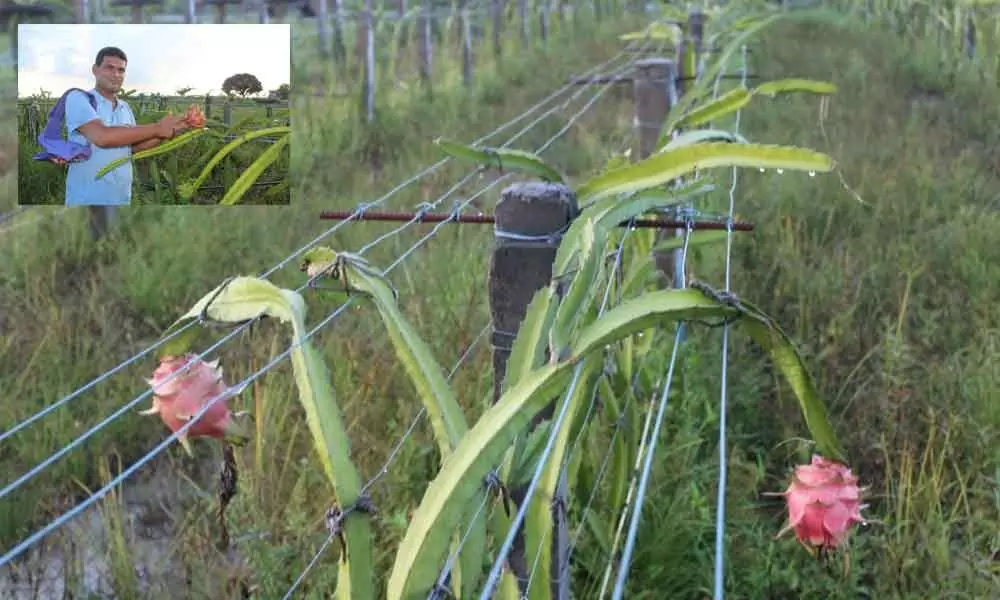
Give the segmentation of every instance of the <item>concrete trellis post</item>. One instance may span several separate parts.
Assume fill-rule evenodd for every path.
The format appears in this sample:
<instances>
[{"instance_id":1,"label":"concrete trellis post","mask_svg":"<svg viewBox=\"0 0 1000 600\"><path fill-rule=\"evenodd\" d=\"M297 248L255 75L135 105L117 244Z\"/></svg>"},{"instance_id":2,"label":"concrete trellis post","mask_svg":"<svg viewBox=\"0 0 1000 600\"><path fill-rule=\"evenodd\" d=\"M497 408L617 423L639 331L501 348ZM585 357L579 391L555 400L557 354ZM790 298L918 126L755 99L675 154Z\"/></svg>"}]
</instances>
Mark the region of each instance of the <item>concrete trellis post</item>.
<instances>
[{"instance_id":1,"label":"concrete trellis post","mask_svg":"<svg viewBox=\"0 0 1000 600\"><path fill-rule=\"evenodd\" d=\"M327 0L318 0L318 12L317 16L318 38L321 56L327 58L330 54L331 49L330 44L330 25L328 11L328 5Z\"/></svg>"},{"instance_id":2,"label":"concrete trellis post","mask_svg":"<svg viewBox=\"0 0 1000 600\"><path fill-rule=\"evenodd\" d=\"M530 36L529 11L528 4L528 0L517 0L517 10L519 19L521 23L521 30L520 35L523 42L527 43Z\"/></svg>"},{"instance_id":3,"label":"concrete trellis post","mask_svg":"<svg viewBox=\"0 0 1000 600\"><path fill-rule=\"evenodd\" d=\"M460 0L461 35L462 47L462 64L463 84L468 87L472 85L473 81L473 45L470 12L467 5L467 0Z\"/></svg>"},{"instance_id":4,"label":"concrete trellis post","mask_svg":"<svg viewBox=\"0 0 1000 600\"><path fill-rule=\"evenodd\" d=\"M635 117L634 125L636 132L636 146L633 150L633 154L637 160L645 159L655 151L670 105L667 82L674 76L675 66L673 61L665 58L652 57L636 61L636 68L633 78L633 94Z\"/></svg>"},{"instance_id":5,"label":"concrete trellis post","mask_svg":"<svg viewBox=\"0 0 1000 600\"><path fill-rule=\"evenodd\" d=\"M501 42L503 26L503 0L490 0L490 9L492 21L492 38L493 50L496 63L500 65L502 58L502 46Z\"/></svg>"},{"instance_id":6,"label":"concrete trellis post","mask_svg":"<svg viewBox=\"0 0 1000 600\"><path fill-rule=\"evenodd\" d=\"M670 86L675 79L676 66L673 60L655 57L637 61L633 82L633 95L635 116L636 146L633 150L633 155L636 160L641 160L650 156L656 149L666 117L670 108ZM658 270L670 281L675 280L675 258L673 254L664 252L654 252L653 258ZM657 237L658 241L670 234L661 231Z\"/></svg>"},{"instance_id":7,"label":"concrete trellis post","mask_svg":"<svg viewBox=\"0 0 1000 600\"><path fill-rule=\"evenodd\" d=\"M489 289L493 336L494 403L500 398L511 346L531 300L536 292L550 284L553 264L562 233L577 214L576 198L572 190L560 184L529 182L512 185L504 189L495 211L497 238L489 272ZM563 562L567 560L568 528L564 512L557 509L560 497L565 502L565 484L557 487L557 498L552 500L555 529L553 543L553 596L560 599L568 598L568 588L558 575L566 571ZM507 559L511 569L523 586L527 581L529 566L525 564L523 538L520 532ZM556 399L532 421L532 429L545 419L551 418L555 407ZM522 503L527 487L510 490L511 496L518 505ZM534 501L548 501L540 498Z\"/></svg>"},{"instance_id":8,"label":"concrete trellis post","mask_svg":"<svg viewBox=\"0 0 1000 600\"><path fill-rule=\"evenodd\" d=\"M342 23L342 17L343 7L342 0L332 0L333 4L333 22L332 26L333 48L333 56L335 64L339 67L344 65L346 61L346 48L344 43L344 39Z\"/></svg>"},{"instance_id":9,"label":"concrete trellis post","mask_svg":"<svg viewBox=\"0 0 1000 600\"><path fill-rule=\"evenodd\" d=\"M545 44L548 39L550 20L550 15L551 5L550 0L541 0L539 14L539 36L542 43Z\"/></svg>"},{"instance_id":10,"label":"concrete trellis post","mask_svg":"<svg viewBox=\"0 0 1000 600\"><path fill-rule=\"evenodd\" d=\"M364 118L367 123L372 123L375 119L376 70L375 49L375 37L374 4L373 0L365 0L365 8L363 17L364 27L363 31L364 39L364 73L363 96L362 102Z\"/></svg>"},{"instance_id":11,"label":"concrete trellis post","mask_svg":"<svg viewBox=\"0 0 1000 600\"><path fill-rule=\"evenodd\" d=\"M432 29L433 5L430 0L425 0L418 22L419 50L418 63L421 80L428 97L433 95L433 84L432 80L433 66L433 52Z\"/></svg>"},{"instance_id":12,"label":"concrete trellis post","mask_svg":"<svg viewBox=\"0 0 1000 600\"><path fill-rule=\"evenodd\" d=\"M976 39L976 23L973 10L969 9L966 14L965 25L963 40L965 53L969 59L975 59L976 49L977 44Z\"/></svg>"}]
</instances>

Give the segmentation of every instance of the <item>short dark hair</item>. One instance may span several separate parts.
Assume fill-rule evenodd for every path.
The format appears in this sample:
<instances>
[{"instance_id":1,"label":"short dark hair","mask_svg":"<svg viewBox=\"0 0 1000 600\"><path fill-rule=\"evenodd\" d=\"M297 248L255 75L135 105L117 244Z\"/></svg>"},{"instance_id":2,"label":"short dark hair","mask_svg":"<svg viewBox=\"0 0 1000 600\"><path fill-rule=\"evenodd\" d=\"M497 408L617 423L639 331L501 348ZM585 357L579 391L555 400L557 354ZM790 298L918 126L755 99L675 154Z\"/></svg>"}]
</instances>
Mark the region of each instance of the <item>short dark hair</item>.
<instances>
[{"instance_id":1,"label":"short dark hair","mask_svg":"<svg viewBox=\"0 0 1000 600\"><path fill-rule=\"evenodd\" d=\"M119 58L127 63L127 56L122 50L116 47L104 47L97 54L95 62L95 66L101 66L105 57L109 56Z\"/></svg>"}]
</instances>

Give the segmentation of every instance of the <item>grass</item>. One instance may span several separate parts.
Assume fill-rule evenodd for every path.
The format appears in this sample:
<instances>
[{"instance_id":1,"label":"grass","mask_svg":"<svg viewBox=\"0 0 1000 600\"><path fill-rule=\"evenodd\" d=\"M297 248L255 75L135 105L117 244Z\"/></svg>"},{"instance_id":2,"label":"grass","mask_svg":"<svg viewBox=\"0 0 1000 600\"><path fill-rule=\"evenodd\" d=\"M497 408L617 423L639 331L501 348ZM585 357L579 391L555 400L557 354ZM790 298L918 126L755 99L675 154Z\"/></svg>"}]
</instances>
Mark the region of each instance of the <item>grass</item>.
<instances>
[{"instance_id":1,"label":"grass","mask_svg":"<svg viewBox=\"0 0 1000 600\"><path fill-rule=\"evenodd\" d=\"M1000 95L970 72L940 63L934 48L849 24L782 25L752 47L752 71L766 79L808 77L835 81L839 88L821 125L816 98L794 97L755 102L743 113L743 132L751 141L809 146L832 154L839 162L839 177L741 172L736 207L758 229L736 238L733 289L772 315L801 344L855 470L870 487L870 524L853 537L846 576L839 561L815 562L791 540L773 541L782 521L781 503L760 494L783 489L789 468L809 457L794 399L741 335L732 336L729 377L729 490L727 516L727 596L735 598L985 598L999 590L1000 404L997 389L1000 340L995 304L1000 298L1000 181L996 180ZM432 101L385 99L373 128L342 118L348 107L311 100L296 110L297 141L291 167L298 170L293 208L183 211L152 207L124 210L121 236L96 245L87 240L84 215L70 210L0 237L0 330L0 386L3 429L154 341L162 329L225 276L262 271L327 227L315 214L375 198L432 160L434 136L472 140L548 93L567 75L604 60L620 46L612 34L632 29L635 23L617 23L511 57L501 73L485 70L471 91L445 87ZM701 598L711 592L721 336L697 327L684 351L685 392L669 409L630 579L629 598ZM240 452L241 487L227 517L261 597L280 597L326 537L321 519L332 501L311 452L286 362L257 381L233 406L254 411L259 428L255 442ZM353 310L317 336L317 345L328 359L362 473L375 474L419 407L373 310ZM489 321L485 277L492 237L488 229L450 226L392 274L406 312L447 369ZM163 438L162 424L132 413L27 485L0 507L0 536L5 546L37 526L22 515L59 506L69 476L97 485L108 476L105 457L120 452L126 465ZM154 362L145 359L0 447L0 481L8 482L142 389ZM383 574L436 460L429 431L422 425L375 490L378 571ZM544 155L573 177L587 175L630 141L632 112L628 91L614 92ZM224 597L212 587L225 566L216 550L211 487L178 512L173 550L191 580L191 597ZM220 354L230 381L257 370L288 342L283 333L264 324L234 341ZM491 387L489 346L481 345L454 379L471 421L482 411ZM592 535L578 545L573 583L583 597L592 597L608 560ZM411 207L446 190L465 171L448 168L393 198L390 207ZM424 224L379 244L367 255L375 265L386 265L431 228ZM347 226L326 241L333 247L354 249L395 226L367 223ZM328 552L300 590L318 598L334 581L336 550ZM721 255L706 251L692 266L700 279L721 282ZM554 119L516 143L518 148L535 148L562 125ZM174 449L156 464L183 473L197 464ZM289 266L271 279L280 285L297 287L302 277ZM310 296L311 323L334 308ZM200 459L217 457L217 446L195 443Z\"/></svg>"}]
</instances>

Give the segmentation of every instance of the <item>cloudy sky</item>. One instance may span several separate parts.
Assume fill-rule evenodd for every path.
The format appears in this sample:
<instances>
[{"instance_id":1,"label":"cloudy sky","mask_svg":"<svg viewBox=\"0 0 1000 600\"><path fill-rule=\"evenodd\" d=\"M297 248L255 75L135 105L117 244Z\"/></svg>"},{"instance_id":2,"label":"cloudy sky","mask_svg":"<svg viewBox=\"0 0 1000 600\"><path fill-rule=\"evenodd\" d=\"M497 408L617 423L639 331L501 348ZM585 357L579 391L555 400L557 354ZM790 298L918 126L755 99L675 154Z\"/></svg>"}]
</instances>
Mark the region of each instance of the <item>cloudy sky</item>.
<instances>
[{"instance_id":1,"label":"cloudy sky","mask_svg":"<svg viewBox=\"0 0 1000 600\"><path fill-rule=\"evenodd\" d=\"M98 51L104 46L118 46L129 56L124 87L142 92L173 94L180 88L193 87L191 94L220 94L223 81L232 74L244 72L252 73L261 81L264 93L290 81L290 26L286 24L198 24L78 25L56 24L19 25L18 52L18 96L28 96L44 89L57 98L69 87L93 88L94 82L91 67Z\"/></svg>"}]
</instances>

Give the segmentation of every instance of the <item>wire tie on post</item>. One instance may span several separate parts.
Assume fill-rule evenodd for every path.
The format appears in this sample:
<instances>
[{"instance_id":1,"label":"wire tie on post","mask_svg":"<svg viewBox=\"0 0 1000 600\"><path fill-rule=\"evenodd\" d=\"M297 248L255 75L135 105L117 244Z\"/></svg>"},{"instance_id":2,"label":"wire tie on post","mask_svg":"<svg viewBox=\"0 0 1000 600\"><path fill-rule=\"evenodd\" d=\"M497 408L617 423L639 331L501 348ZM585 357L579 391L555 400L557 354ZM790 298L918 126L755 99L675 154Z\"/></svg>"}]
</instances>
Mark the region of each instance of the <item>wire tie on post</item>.
<instances>
[{"instance_id":1,"label":"wire tie on post","mask_svg":"<svg viewBox=\"0 0 1000 600\"><path fill-rule=\"evenodd\" d=\"M426 202L420 202L416 207L414 218L418 221L422 221L423 217L428 213L433 211L435 207L432 203Z\"/></svg>"},{"instance_id":2,"label":"wire tie on post","mask_svg":"<svg viewBox=\"0 0 1000 600\"><path fill-rule=\"evenodd\" d=\"M325 516L326 526L331 536L336 536L341 544L342 550L342 560L347 561L347 546L343 534L343 524L347 517L354 512L362 512L373 516L376 512L369 496L364 494L359 496L355 502L343 509L336 505L332 506L327 512Z\"/></svg>"},{"instance_id":3,"label":"wire tie on post","mask_svg":"<svg viewBox=\"0 0 1000 600\"><path fill-rule=\"evenodd\" d=\"M364 217L365 213L371 209L376 207L376 203L361 202L357 205L355 211L355 218L360 220Z\"/></svg>"},{"instance_id":4,"label":"wire tie on post","mask_svg":"<svg viewBox=\"0 0 1000 600\"><path fill-rule=\"evenodd\" d=\"M491 346L496 350L511 352L513 340L515 339L517 334L511 332L495 329L494 328L491 342ZM500 337L506 337L509 341L508 345L501 345L501 342L497 339Z\"/></svg>"},{"instance_id":5,"label":"wire tie on post","mask_svg":"<svg viewBox=\"0 0 1000 600\"><path fill-rule=\"evenodd\" d=\"M462 211L464 208L464 204L460 199L455 199L452 204L452 208L446 220L446 222L454 221L458 223L461 216Z\"/></svg>"},{"instance_id":6,"label":"wire tie on post","mask_svg":"<svg viewBox=\"0 0 1000 600\"><path fill-rule=\"evenodd\" d=\"M506 516L510 517L510 508L512 500L509 492L509 488L500 480L497 470L495 468L484 477L484 484L487 488L487 493L496 490L502 502Z\"/></svg>"},{"instance_id":7,"label":"wire tie on post","mask_svg":"<svg viewBox=\"0 0 1000 600\"><path fill-rule=\"evenodd\" d=\"M508 240L526 242L538 242L550 245L557 245L568 230L570 223L551 233L538 235L531 235L523 234L507 231L495 225L494 230L495 237Z\"/></svg>"}]
</instances>

